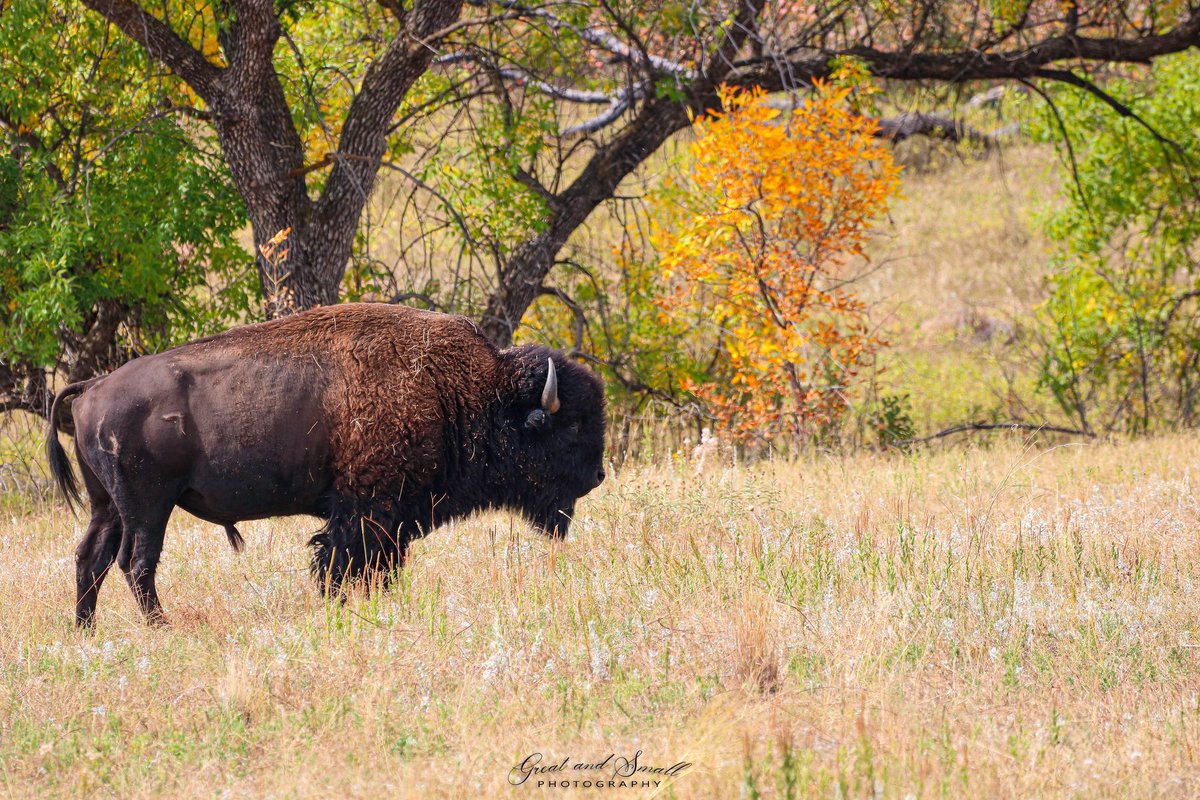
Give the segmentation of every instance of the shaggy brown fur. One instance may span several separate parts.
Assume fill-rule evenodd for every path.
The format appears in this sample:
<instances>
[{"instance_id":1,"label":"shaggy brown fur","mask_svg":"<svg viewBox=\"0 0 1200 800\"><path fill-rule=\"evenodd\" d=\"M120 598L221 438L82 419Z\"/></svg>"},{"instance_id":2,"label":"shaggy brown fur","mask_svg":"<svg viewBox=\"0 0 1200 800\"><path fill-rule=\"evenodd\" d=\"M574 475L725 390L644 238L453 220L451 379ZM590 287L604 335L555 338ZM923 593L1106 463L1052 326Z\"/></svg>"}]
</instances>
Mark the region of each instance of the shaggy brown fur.
<instances>
[{"instance_id":1,"label":"shaggy brown fur","mask_svg":"<svg viewBox=\"0 0 1200 800\"><path fill-rule=\"evenodd\" d=\"M461 317L384 304L357 303L323 307L298 315L237 328L193 344L237 353L240 358L310 360L323 378L323 398L333 457L334 487L341 496L361 499L386 498L426 485L445 459L444 422L480 412L485 400L511 387L512 376L503 376L498 351L485 339L474 324Z\"/></svg>"},{"instance_id":2,"label":"shaggy brown fur","mask_svg":"<svg viewBox=\"0 0 1200 800\"><path fill-rule=\"evenodd\" d=\"M92 520L77 550L77 622L90 625L101 580L114 560L124 571L148 619L161 619L154 579L167 520L176 506L222 526L236 549L241 543L237 521L290 514L313 514L326 522L313 540L313 570L326 588L402 566L408 543L450 519L482 508L514 508L551 535L565 536L577 501L603 480L603 390L596 376L556 351L530 345L499 352L464 318L387 305L349 304L311 310L288 318L247 326L133 361L106 377L65 388L55 400L46 447L54 478L70 500L78 488L57 434L61 401L77 394L63 428L74 423L76 452L92 508ZM557 372L557 397L549 389L550 361Z\"/></svg>"}]
</instances>

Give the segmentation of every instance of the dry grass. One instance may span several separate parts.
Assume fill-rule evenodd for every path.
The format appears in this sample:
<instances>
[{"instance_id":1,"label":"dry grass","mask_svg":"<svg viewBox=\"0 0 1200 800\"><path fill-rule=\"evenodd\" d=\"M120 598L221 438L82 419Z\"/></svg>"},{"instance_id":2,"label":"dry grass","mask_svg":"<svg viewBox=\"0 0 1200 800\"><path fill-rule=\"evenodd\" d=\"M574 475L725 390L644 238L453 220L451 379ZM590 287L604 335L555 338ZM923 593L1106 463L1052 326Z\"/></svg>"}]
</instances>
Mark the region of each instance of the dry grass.
<instances>
[{"instance_id":1,"label":"dry grass","mask_svg":"<svg viewBox=\"0 0 1200 800\"><path fill-rule=\"evenodd\" d=\"M510 787L509 770L530 752L573 763L643 751L642 765L692 764L654 790L613 790L617 796L706 797L1193 797L1200 793L1200 638L1196 613L1200 597L1200 438L1184 436L1122 445L1065 446L1035 453L1015 438L988 450L833 458L694 472L684 463L622 471L585 502L571 541L555 548L502 515L480 518L441 530L418 546L397 589L341 607L320 602L305 571L307 520L247 524L247 553L235 557L218 529L179 514L169 532L160 583L173 628L145 629L119 576L101 593L100 630L90 637L71 630L72 548L82 525L62 509L0 522L0 788L12 796L544 796L534 786ZM582 786L553 796L598 796Z\"/></svg>"}]
</instances>

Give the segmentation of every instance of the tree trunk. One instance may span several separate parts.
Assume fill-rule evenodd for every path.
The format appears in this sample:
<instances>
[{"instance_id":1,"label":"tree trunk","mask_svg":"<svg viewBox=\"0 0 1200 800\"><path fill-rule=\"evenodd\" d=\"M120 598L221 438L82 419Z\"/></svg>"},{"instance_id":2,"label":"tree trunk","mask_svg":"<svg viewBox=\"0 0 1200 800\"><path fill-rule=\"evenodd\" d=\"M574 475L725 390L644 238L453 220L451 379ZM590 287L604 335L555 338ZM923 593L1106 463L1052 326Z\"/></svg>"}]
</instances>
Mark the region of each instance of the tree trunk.
<instances>
[{"instance_id":1,"label":"tree trunk","mask_svg":"<svg viewBox=\"0 0 1200 800\"><path fill-rule=\"evenodd\" d=\"M220 21L218 36L228 67L211 62L163 21L150 14L134 0L83 0L183 79L211 109L213 125L234 183L244 201L254 236L256 262L269 313L336 303L362 211L369 199L384 151L390 120L411 86L427 69L441 40L461 13L462 0L417 0L402 16L402 26L382 53L369 65L345 119L337 151L311 167L304 164L304 148L274 64L274 51L282 33L273 0L234 0L218 6L228 15ZM321 197L315 201L308 195L306 176L310 171L333 166ZM290 231L271 259L261 249L284 230Z\"/></svg>"},{"instance_id":2,"label":"tree trunk","mask_svg":"<svg viewBox=\"0 0 1200 800\"><path fill-rule=\"evenodd\" d=\"M622 181L653 154L676 132L691 124L692 115L720 106L715 88L731 71L736 56L753 29L766 0L739 0L735 16L708 56L707 63L697 78L691 82L682 98L668 94L650 96L631 123L595 152L577 178L550 202L551 220L545 231L518 247L505 266L498 289L489 299L481 325L486 336L499 347L508 347L528 307L538 295L560 251L571 235L597 207L611 199Z\"/></svg>"},{"instance_id":3,"label":"tree trunk","mask_svg":"<svg viewBox=\"0 0 1200 800\"><path fill-rule=\"evenodd\" d=\"M72 333L60 337L60 342L66 337L67 384L88 379L118 366L121 360L117 354L117 332L126 319L127 309L117 301L109 299L97 302L95 317L80 337Z\"/></svg>"},{"instance_id":4,"label":"tree trunk","mask_svg":"<svg viewBox=\"0 0 1200 800\"><path fill-rule=\"evenodd\" d=\"M311 248L305 248L312 208L303 173L303 146L294 125L282 89L274 75L264 80L230 70L223 91L213 104L213 123L233 181L243 199L252 229L257 267L263 292L269 301L283 289L290 291L295 305L300 308L337 301L337 285L313 273ZM273 264L263 256L262 246L287 228L291 231L284 246L289 251L285 262Z\"/></svg>"},{"instance_id":5,"label":"tree trunk","mask_svg":"<svg viewBox=\"0 0 1200 800\"><path fill-rule=\"evenodd\" d=\"M480 325L482 332L501 349L510 346L515 331L528 308L539 293L561 250L571 235L597 207L612 198L619 184L672 135L689 124L688 108L702 106L701 98L715 102L711 92L702 90L691 103L664 98L655 98L644 105L634 121L594 156L577 179L555 199L551 206L551 218L545 230L519 246L505 264L499 287L490 297Z\"/></svg>"}]
</instances>

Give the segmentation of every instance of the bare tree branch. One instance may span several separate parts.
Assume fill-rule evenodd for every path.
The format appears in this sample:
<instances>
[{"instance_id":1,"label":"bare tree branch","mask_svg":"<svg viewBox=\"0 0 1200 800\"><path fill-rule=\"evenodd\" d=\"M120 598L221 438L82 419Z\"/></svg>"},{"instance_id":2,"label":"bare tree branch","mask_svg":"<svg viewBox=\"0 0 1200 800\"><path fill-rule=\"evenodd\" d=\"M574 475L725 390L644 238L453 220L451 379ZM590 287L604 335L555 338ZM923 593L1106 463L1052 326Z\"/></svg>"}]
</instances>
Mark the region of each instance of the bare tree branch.
<instances>
[{"instance_id":1,"label":"bare tree branch","mask_svg":"<svg viewBox=\"0 0 1200 800\"><path fill-rule=\"evenodd\" d=\"M191 86L206 103L213 105L220 91L220 81L223 69L210 62L165 23L152 15L132 0L83 0L84 5L100 14L119 28L129 37L143 46L150 55L164 64Z\"/></svg>"},{"instance_id":2,"label":"bare tree branch","mask_svg":"<svg viewBox=\"0 0 1200 800\"><path fill-rule=\"evenodd\" d=\"M1037 77L1038 71L1056 62L1075 60L1147 64L1158 57L1200 45L1200 8L1196 8L1175 27L1163 33L1129 38L1093 38L1070 32L1048 38L1027 47L1001 51L966 49L955 52L913 52L904 48L889 52L862 43L835 50L810 49L802 57L786 60L786 70L780 70L778 60L765 57L738 62L736 70L729 75L729 82L736 85L761 87L771 91L789 89L794 81L808 82L831 76L838 57L852 57L861 61L877 77L901 80L932 80L959 83L972 80L999 80Z\"/></svg>"},{"instance_id":3,"label":"bare tree branch","mask_svg":"<svg viewBox=\"0 0 1200 800\"><path fill-rule=\"evenodd\" d=\"M959 433L986 431L1029 431L1039 433L1057 433L1091 438L1095 438L1095 434L1088 431L1045 424L1012 423L981 423L975 422L951 427L928 436L909 439L893 442L894 446L901 446L924 443Z\"/></svg>"},{"instance_id":4,"label":"bare tree branch","mask_svg":"<svg viewBox=\"0 0 1200 800\"><path fill-rule=\"evenodd\" d=\"M501 67L493 70L495 75L505 80L510 81L522 86L531 86L549 97L566 102L585 104L608 104L614 102L614 94L592 90L583 90L560 86L540 79L521 68L513 67ZM433 64L439 66L479 60L479 54L464 52L455 52L434 59Z\"/></svg>"},{"instance_id":5,"label":"bare tree branch","mask_svg":"<svg viewBox=\"0 0 1200 800\"><path fill-rule=\"evenodd\" d=\"M1132 108L1121 102L1092 82L1069 70L1053 69L1040 69L1035 73L1036 77L1053 80L1080 88L1098 98L1121 116L1133 120L1146 130L1157 142L1170 148L1178 155L1185 166L1189 164L1190 158L1182 146L1177 142L1163 135Z\"/></svg>"},{"instance_id":6,"label":"bare tree branch","mask_svg":"<svg viewBox=\"0 0 1200 800\"><path fill-rule=\"evenodd\" d=\"M590 119L564 129L560 135L565 138L597 132L619 120L633 105L637 101L645 98L651 87L647 82L641 82L619 92L611 99L609 108L604 112Z\"/></svg>"},{"instance_id":7,"label":"bare tree branch","mask_svg":"<svg viewBox=\"0 0 1200 800\"><path fill-rule=\"evenodd\" d=\"M562 290L555 287L542 286L539 290L539 296L551 296L557 299L572 313L573 321L572 327L574 336L573 352L582 352L584 336L587 321L586 316L581 306Z\"/></svg>"},{"instance_id":8,"label":"bare tree branch","mask_svg":"<svg viewBox=\"0 0 1200 800\"><path fill-rule=\"evenodd\" d=\"M463 235L464 239L474 247L478 246L470 231L464 219L447 197L406 169L396 164L389 162L382 162L381 166L398 172L419 188L429 193L442 202L443 206L453 217Z\"/></svg>"},{"instance_id":9,"label":"bare tree branch","mask_svg":"<svg viewBox=\"0 0 1200 800\"><path fill-rule=\"evenodd\" d=\"M536 18L545 21L549 28L556 33L571 32L584 41L609 53L628 63L639 66L647 66L656 71L689 80L697 77L694 70L676 61L660 56L645 53L631 47L609 32L595 26L579 27L571 25L552 13L543 8L526 6L512 0L503 0L497 4L501 7L513 10L528 18Z\"/></svg>"}]
</instances>

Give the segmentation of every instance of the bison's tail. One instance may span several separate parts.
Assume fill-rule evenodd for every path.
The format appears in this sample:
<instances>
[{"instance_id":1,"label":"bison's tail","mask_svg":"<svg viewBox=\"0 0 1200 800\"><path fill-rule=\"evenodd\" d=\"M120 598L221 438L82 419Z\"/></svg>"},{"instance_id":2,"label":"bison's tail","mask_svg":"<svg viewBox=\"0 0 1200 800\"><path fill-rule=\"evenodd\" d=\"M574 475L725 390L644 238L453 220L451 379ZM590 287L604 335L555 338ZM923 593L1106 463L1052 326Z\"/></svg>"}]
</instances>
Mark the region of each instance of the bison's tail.
<instances>
[{"instance_id":1,"label":"bison's tail","mask_svg":"<svg viewBox=\"0 0 1200 800\"><path fill-rule=\"evenodd\" d=\"M60 405L64 399L81 393L98 379L94 378L90 380L71 384L57 394L53 401L50 409L46 439L46 453L52 475L59 490L68 502L68 506L74 511L82 502L77 480L67 455L58 438L58 425Z\"/></svg>"}]
</instances>

